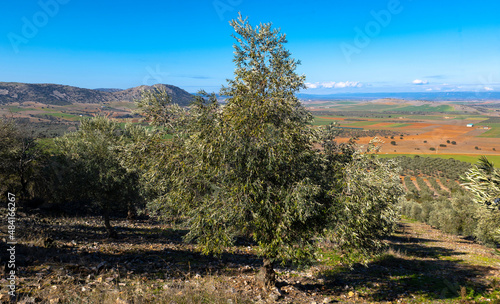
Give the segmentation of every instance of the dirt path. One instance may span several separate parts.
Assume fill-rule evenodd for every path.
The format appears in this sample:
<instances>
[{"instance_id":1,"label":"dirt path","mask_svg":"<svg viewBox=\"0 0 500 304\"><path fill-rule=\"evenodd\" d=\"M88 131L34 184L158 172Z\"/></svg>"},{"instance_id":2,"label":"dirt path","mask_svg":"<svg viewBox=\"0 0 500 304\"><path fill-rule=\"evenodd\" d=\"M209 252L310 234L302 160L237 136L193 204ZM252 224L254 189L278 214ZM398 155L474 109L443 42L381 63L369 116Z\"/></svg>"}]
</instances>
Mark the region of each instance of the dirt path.
<instances>
[{"instance_id":1,"label":"dirt path","mask_svg":"<svg viewBox=\"0 0 500 304\"><path fill-rule=\"evenodd\" d=\"M420 190L421 192L420 186L416 180L416 177L412 176L411 177L410 176L411 180L419 192Z\"/></svg>"},{"instance_id":2,"label":"dirt path","mask_svg":"<svg viewBox=\"0 0 500 304\"><path fill-rule=\"evenodd\" d=\"M417 244L432 250L437 248L444 249L449 252L447 260L454 261L470 265L491 267L491 274L500 275L500 251L484 246L460 236L447 234L426 224L417 222L404 221L401 225L400 233L407 238L406 244Z\"/></svg>"},{"instance_id":3,"label":"dirt path","mask_svg":"<svg viewBox=\"0 0 500 304\"><path fill-rule=\"evenodd\" d=\"M403 220L396 235L390 238L391 253L397 258L401 260L401 268L411 270L413 276L420 276L419 280L408 281L405 288L413 298L419 298L423 301L460 297L463 303L473 303L473 295L476 294L475 300L480 302L484 301L489 302L486 298L478 294L489 294L496 303L500 303L500 250L487 247L460 236L446 234L423 223Z\"/></svg>"},{"instance_id":4,"label":"dirt path","mask_svg":"<svg viewBox=\"0 0 500 304\"><path fill-rule=\"evenodd\" d=\"M404 220L399 226L398 232L393 236L389 238L389 249L387 253L369 264L365 267L360 265L328 277L336 294L335 300L340 302L361 303L500 303L500 255L495 253L495 249L486 247L460 237L446 234L425 224ZM338 289L338 285L346 286L343 291Z\"/></svg>"},{"instance_id":5,"label":"dirt path","mask_svg":"<svg viewBox=\"0 0 500 304\"><path fill-rule=\"evenodd\" d=\"M437 181L438 185L440 185L442 189L450 193L451 191L446 187L445 187L439 178L436 178L436 183Z\"/></svg>"}]
</instances>

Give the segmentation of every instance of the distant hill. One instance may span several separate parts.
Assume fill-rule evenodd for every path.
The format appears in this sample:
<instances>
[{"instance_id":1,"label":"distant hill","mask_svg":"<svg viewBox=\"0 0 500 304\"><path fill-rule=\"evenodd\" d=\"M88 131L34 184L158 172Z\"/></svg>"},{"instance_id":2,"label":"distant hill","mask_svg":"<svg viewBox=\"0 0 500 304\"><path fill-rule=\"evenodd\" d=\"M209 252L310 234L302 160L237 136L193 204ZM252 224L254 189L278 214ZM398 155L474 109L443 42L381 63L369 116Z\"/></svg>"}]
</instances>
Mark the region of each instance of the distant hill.
<instances>
[{"instance_id":1,"label":"distant hill","mask_svg":"<svg viewBox=\"0 0 500 304\"><path fill-rule=\"evenodd\" d=\"M94 89L94 90L106 92L114 92L123 91L123 89L111 88L98 88Z\"/></svg>"},{"instance_id":2,"label":"distant hill","mask_svg":"<svg viewBox=\"0 0 500 304\"><path fill-rule=\"evenodd\" d=\"M173 102L183 106L188 105L194 96L184 90L172 85L160 84L152 86L140 86L124 90L118 89L88 89L56 84L35 84L7 82L0 82L0 104L6 104L14 102L36 102L53 105L65 105L75 103L101 103L113 101L129 101L131 102L140 97L140 92L145 89L149 89L155 87L163 86L172 98Z\"/></svg>"}]
</instances>

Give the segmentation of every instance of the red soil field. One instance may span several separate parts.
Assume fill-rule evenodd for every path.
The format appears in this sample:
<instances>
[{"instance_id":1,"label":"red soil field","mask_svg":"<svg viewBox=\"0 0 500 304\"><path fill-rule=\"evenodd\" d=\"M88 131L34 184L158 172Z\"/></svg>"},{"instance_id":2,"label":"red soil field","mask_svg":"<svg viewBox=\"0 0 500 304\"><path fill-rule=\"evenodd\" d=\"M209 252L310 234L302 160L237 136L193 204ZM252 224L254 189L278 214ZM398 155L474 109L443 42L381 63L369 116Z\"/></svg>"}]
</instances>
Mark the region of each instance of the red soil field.
<instances>
[{"instance_id":1,"label":"red soil field","mask_svg":"<svg viewBox=\"0 0 500 304\"><path fill-rule=\"evenodd\" d=\"M500 155L500 138L483 138L477 136L487 131L482 129L466 127L467 122L459 121L440 121L435 123L430 122L422 123L413 123L409 126L400 127L392 130L411 134L404 136L402 140L398 135L392 139L382 137L383 143L381 153L388 154L461 154ZM392 124L383 122L366 127L370 129L377 129ZM359 145L366 145L373 137L363 137L358 140ZM346 142L348 138L339 138L339 142ZM392 145L390 141L395 141L397 145ZM456 146L450 143L455 140ZM440 147L441 143L447 147ZM434 147L435 151L429 150ZM494 148L499 151L493 151Z\"/></svg>"}]
</instances>

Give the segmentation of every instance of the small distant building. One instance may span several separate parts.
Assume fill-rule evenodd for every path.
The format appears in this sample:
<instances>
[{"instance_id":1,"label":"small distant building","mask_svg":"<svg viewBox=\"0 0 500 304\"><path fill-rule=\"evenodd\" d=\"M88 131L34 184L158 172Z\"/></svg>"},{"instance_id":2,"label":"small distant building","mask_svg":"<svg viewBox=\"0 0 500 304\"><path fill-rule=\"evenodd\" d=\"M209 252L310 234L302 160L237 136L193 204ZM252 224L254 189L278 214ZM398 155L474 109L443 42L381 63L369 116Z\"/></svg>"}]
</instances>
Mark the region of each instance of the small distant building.
<instances>
[{"instance_id":1,"label":"small distant building","mask_svg":"<svg viewBox=\"0 0 500 304\"><path fill-rule=\"evenodd\" d=\"M473 127L474 125L475 124L470 123L465 126L467 127Z\"/></svg>"}]
</instances>

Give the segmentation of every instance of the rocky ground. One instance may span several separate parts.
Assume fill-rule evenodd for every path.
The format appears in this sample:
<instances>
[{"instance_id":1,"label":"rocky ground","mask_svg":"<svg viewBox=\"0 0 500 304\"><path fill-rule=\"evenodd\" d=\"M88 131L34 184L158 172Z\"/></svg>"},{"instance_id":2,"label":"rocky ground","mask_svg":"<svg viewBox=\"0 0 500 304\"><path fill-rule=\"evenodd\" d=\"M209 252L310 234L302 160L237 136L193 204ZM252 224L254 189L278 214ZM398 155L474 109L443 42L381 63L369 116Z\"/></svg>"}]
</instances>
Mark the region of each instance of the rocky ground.
<instances>
[{"instance_id":1,"label":"rocky ground","mask_svg":"<svg viewBox=\"0 0 500 304\"><path fill-rule=\"evenodd\" d=\"M121 237L117 240L107 239L99 217L73 218L54 218L17 213L16 235L17 293L19 303L252 303L420 303L424 302L453 303L500 303L500 252L496 249L488 248L466 239L441 233L427 225L406 220L401 223L398 232L387 240L388 247L386 251L371 258L366 266L359 264L357 256L346 256L324 244L314 265L300 267L291 265L277 266L277 289L270 291L264 290L256 278L262 262L252 244L242 241L219 258L201 255L195 245L183 242L182 237L186 232L180 228L147 219L130 222L121 219L113 222ZM6 244L2 242L0 248L2 273L0 300L7 303ZM2 239L6 242L7 224L2 211Z\"/></svg>"}]
</instances>

